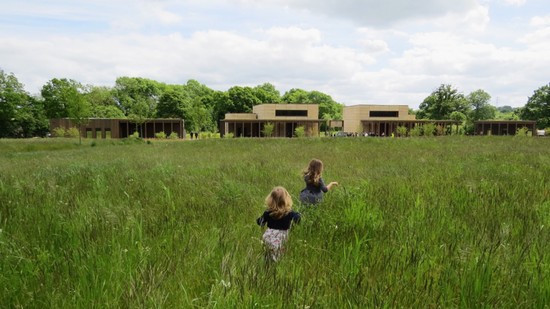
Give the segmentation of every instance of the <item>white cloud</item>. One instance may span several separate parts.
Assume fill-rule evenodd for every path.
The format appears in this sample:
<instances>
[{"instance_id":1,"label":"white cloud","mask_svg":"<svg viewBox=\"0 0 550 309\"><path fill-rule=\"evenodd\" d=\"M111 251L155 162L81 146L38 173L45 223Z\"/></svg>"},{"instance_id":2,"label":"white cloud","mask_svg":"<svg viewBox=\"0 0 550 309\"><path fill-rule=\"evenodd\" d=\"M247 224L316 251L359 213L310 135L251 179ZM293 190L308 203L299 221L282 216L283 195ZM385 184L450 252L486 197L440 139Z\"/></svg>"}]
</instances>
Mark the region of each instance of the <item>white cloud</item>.
<instances>
[{"instance_id":1,"label":"white cloud","mask_svg":"<svg viewBox=\"0 0 550 309\"><path fill-rule=\"evenodd\" d=\"M523 6L526 2L528 0L503 0L503 1L506 5L515 6Z\"/></svg>"},{"instance_id":2,"label":"white cloud","mask_svg":"<svg viewBox=\"0 0 550 309\"><path fill-rule=\"evenodd\" d=\"M300 46L305 45L317 44L321 42L321 32L317 29L304 29L297 27L291 27L287 28L281 27L275 27L263 31L272 43L273 42L284 43L288 45L296 44Z\"/></svg>"},{"instance_id":3,"label":"white cloud","mask_svg":"<svg viewBox=\"0 0 550 309\"><path fill-rule=\"evenodd\" d=\"M382 26L387 26L400 21L413 19L430 18L445 15L451 12L467 12L471 9L476 7L477 0L458 0L454 1L440 0L420 0L416 1L402 0L387 0L383 1L375 0L349 0L329 1L307 0L268 0L267 2L276 4L295 9L304 9L317 14L322 14L326 16L346 19L350 20L359 25Z\"/></svg>"},{"instance_id":4,"label":"white cloud","mask_svg":"<svg viewBox=\"0 0 550 309\"><path fill-rule=\"evenodd\" d=\"M376 54L388 52L389 51L389 47L387 43L383 40L375 39L365 39L360 41L363 46L364 50L368 53Z\"/></svg>"},{"instance_id":5,"label":"white cloud","mask_svg":"<svg viewBox=\"0 0 550 309\"><path fill-rule=\"evenodd\" d=\"M168 83L184 83L189 79L195 79L213 89L224 90L236 85L256 85L269 81L282 92L292 88L323 91L341 103L407 104L414 108L441 83L449 83L466 93L480 88L487 91L503 105L521 106L533 91L548 82L550 39L550 16L515 15L522 11L510 6L502 6L504 0L469 0L463 1L429 0L352 1L274 0L257 1L247 0L158 0L82 1L47 0L34 2L8 0L0 3L0 69L14 73L30 92L35 93L51 78L71 78L87 84L112 86L118 76L135 76L149 78ZM531 0L522 4L528 9L535 1L540 6L541 0Z\"/></svg>"},{"instance_id":6,"label":"white cloud","mask_svg":"<svg viewBox=\"0 0 550 309\"><path fill-rule=\"evenodd\" d=\"M538 27L550 26L550 15L546 16L536 16L531 18L530 23L531 26Z\"/></svg>"},{"instance_id":7,"label":"white cloud","mask_svg":"<svg viewBox=\"0 0 550 309\"><path fill-rule=\"evenodd\" d=\"M147 5L144 9L155 17L154 19L164 24L176 24L181 22L182 20L181 16L178 15L171 12L160 6L155 6Z\"/></svg>"},{"instance_id":8,"label":"white cloud","mask_svg":"<svg viewBox=\"0 0 550 309\"><path fill-rule=\"evenodd\" d=\"M321 44L320 31L313 29L277 28L265 30L265 38L255 39L225 31L205 31L196 33L190 37L184 37L178 34L148 36L139 34L107 37L103 36L90 36L74 38L52 37L36 42L16 38L0 40L0 55L10 60L9 68L13 68L35 92L48 80L28 80L27 77L33 72L40 72L49 78L60 77L72 78L85 83L113 84L115 78L121 76L138 76L150 78L169 83L184 83L189 79L193 78L212 86L218 84L230 85L279 81L290 84L295 81L312 80L330 80L334 78L344 78L372 62L373 58L349 48L339 48ZM41 51L34 55L35 50Z\"/></svg>"}]
</instances>

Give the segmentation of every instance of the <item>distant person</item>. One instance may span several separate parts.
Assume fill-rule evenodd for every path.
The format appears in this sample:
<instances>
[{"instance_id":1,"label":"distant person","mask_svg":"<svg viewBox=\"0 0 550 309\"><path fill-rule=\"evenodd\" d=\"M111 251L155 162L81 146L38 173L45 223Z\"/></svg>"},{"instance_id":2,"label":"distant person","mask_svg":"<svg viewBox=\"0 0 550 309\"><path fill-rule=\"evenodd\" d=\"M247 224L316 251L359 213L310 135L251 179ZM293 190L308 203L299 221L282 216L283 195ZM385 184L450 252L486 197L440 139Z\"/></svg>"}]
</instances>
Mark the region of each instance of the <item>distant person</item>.
<instances>
[{"instance_id":1,"label":"distant person","mask_svg":"<svg viewBox=\"0 0 550 309\"><path fill-rule=\"evenodd\" d=\"M300 193L300 201L305 204L317 204L323 200L324 194L339 184L336 182L331 182L326 186L322 178L323 166L323 162L317 159L312 159L309 164L307 170L304 171L304 179L306 186Z\"/></svg>"},{"instance_id":2,"label":"distant person","mask_svg":"<svg viewBox=\"0 0 550 309\"><path fill-rule=\"evenodd\" d=\"M284 251L284 246L288 238L288 232L291 226L292 222L299 223L301 218L301 214L292 210L292 198L285 188L281 187L275 187L265 199L266 209L262 215L257 220L257 224L262 227L267 224L267 229L263 235L263 241L268 250L269 258L274 261L278 261Z\"/></svg>"}]
</instances>

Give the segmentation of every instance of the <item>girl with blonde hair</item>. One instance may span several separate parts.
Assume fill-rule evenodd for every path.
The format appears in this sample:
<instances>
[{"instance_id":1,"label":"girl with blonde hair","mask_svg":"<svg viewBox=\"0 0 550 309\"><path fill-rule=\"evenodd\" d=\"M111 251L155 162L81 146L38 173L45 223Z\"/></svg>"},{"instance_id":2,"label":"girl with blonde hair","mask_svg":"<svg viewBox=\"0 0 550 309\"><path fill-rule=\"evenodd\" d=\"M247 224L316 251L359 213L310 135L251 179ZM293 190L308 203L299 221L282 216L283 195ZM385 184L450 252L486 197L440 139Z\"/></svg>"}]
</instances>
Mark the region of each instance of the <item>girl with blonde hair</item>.
<instances>
[{"instance_id":1,"label":"girl with blonde hair","mask_svg":"<svg viewBox=\"0 0 550 309\"><path fill-rule=\"evenodd\" d=\"M277 261L284 251L284 245L288 238L288 232L291 226L292 222L298 223L301 218L301 214L292 210L292 198L286 189L282 187L275 187L265 199L266 209L262 215L257 220L257 224L262 227L267 224L267 229L263 235L263 241L267 248L269 256L273 261Z\"/></svg>"},{"instance_id":2,"label":"girl with blonde hair","mask_svg":"<svg viewBox=\"0 0 550 309\"><path fill-rule=\"evenodd\" d=\"M325 193L332 189L332 187L339 185L337 182L331 182L326 186L322 178L323 166L323 162L317 159L312 159L309 164L307 170L304 171L304 179L306 186L300 193L300 201L305 204L316 204L322 201Z\"/></svg>"}]
</instances>

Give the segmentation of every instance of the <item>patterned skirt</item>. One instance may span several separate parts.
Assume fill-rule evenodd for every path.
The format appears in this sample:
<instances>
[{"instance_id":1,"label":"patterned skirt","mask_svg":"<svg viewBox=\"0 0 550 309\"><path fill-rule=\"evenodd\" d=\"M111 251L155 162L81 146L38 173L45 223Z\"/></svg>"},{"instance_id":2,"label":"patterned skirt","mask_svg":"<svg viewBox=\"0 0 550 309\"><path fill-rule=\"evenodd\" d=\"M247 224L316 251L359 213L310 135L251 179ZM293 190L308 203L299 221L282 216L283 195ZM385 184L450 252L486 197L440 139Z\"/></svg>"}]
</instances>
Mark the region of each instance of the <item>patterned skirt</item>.
<instances>
[{"instance_id":1,"label":"patterned skirt","mask_svg":"<svg viewBox=\"0 0 550 309\"><path fill-rule=\"evenodd\" d=\"M263 235L263 241L268 250L268 254L273 261L277 261L281 256L284 251L284 245L288 238L288 230L282 230L272 229L268 228Z\"/></svg>"}]
</instances>

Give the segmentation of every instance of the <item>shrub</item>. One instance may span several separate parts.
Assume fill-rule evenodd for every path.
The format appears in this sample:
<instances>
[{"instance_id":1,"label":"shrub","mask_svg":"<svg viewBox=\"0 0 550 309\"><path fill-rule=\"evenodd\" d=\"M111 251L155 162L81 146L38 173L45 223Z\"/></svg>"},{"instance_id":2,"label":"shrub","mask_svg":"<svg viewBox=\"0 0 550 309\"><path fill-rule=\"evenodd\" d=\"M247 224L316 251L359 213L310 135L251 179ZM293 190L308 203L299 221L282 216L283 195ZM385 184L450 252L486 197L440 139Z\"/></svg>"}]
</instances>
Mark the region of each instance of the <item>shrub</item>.
<instances>
[{"instance_id":1,"label":"shrub","mask_svg":"<svg viewBox=\"0 0 550 309\"><path fill-rule=\"evenodd\" d=\"M166 139L166 135L165 132L161 131L162 132L155 133L155 138L160 139Z\"/></svg>"},{"instance_id":2,"label":"shrub","mask_svg":"<svg viewBox=\"0 0 550 309\"><path fill-rule=\"evenodd\" d=\"M265 137L271 137L273 135L274 129L274 124L272 123L266 123L265 125L264 123L264 127L262 131L262 132Z\"/></svg>"},{"instance_id":3,"label":"shrub","mask_svg":"<svg viewBox=\"0 0 550 309\"><path fill-rule=\"evenodd\" d=\"M227 138L233 138L234 137L234 133L227 133L222 137Z\"/></svg>"},{"instance_id":4,"label":"shrub","mask_svg":"<svg viewBox=\"0 0 550 309\"><path fill-rule=\"evenodd\" d=\"M135 141L139 140L141 139L139 135L139 133L140 132L136 131L128 137L128 140Z\"/></svg>"},{"instance_id":5,"label":"shrub","mask_svg":"<svg viewBox=\"0 0 550 309\"><path fill-rule=\"evenodd\" d=\"M436 128L435 124L431 123L425 123L423 127L423 135L426 136L434 136L436 129Z\"/></svg>"},{"instance_id":6,"label":"shrub","mask_svg":"<svg viewBox=\"0 0 550 309\"><path fill-rule=\"evenodd\" d=\"M422 135L422 126L416 125L409 131L410 136L417 137Z\"/></svg>"},{"instance_id":7,"label":"shrub","mask_svg":"<svg viewBox=\"0 0 550 309\"><path fill-rule=\"evenodd\" d=\"M299 126L295 128L295 133L296 137L301 138L299 137L304 137L305 135L305 130L304 126Z\"/></svg>"},{"instance_id":8,"label":"shrub","mask_svg":"<svg viewBox=\"0 0 550 309\"><path fill-rule=\"evenodd\" d=\"M81 135L80 134L79 130L75 127L70 127L72 128L67 129L65 135L66 137L73 138L77 138Z\"/></svg>"},{"instance_id":9,"label":"shrub","mask_svg":"<svg viewBox=\"0 0 550 309\"><path fill-rule=\"evenodd\" d=\"M200 132L199 135L201 139L211 138L212 137L212 133L210 132Z\"/></svg>"},{"instance_id":10,"label":"shrub","mask_svg":"<svg viewBox=\"0 0 550 309\"><path fill-rule=\"evenodd\" d=\"M516 136L528 136L529 129L526 127L521 127L523 128L518 128L516 132Z\"/></svg>"},{"instance_id":11,"label":"shrub","mask_svg":"<svg viewBox=\"0 0 550 309\"><path fill-rule=\"evenodd\" d=\"M398 136L401 137L406 137L407 135L407 131L408 131L406 127L404 126L398 126L396 130Z\"/></svg>"},{"instance_id":12,"label":"shrub","mask_svg":"<svg viewBox=\"0 0 550 309\"><path fill-rule=\"evenodd\" d=\"M65 137L66 133L66 130L62 127L57 127L53 129L53 136L56 137Z\"/></svg>"},{"instance_id":13,"label":"shrub","mask_svg":"<svg viewBox=\"0 0 550 309\"><path fill-rule=\"evenodd\" d=\"M170 139L178 139L179 137L178 133L177 132L173 132L167 137Z\"/></svg>"}]
</instances>

